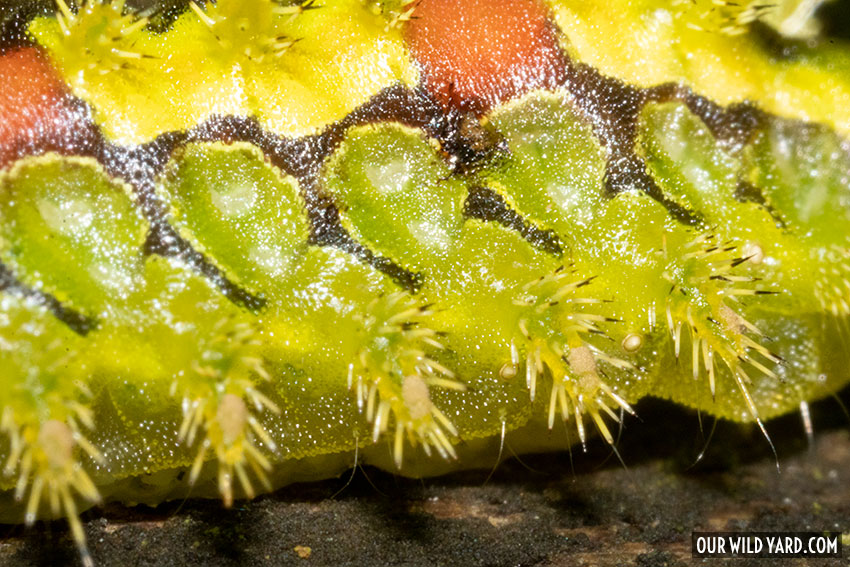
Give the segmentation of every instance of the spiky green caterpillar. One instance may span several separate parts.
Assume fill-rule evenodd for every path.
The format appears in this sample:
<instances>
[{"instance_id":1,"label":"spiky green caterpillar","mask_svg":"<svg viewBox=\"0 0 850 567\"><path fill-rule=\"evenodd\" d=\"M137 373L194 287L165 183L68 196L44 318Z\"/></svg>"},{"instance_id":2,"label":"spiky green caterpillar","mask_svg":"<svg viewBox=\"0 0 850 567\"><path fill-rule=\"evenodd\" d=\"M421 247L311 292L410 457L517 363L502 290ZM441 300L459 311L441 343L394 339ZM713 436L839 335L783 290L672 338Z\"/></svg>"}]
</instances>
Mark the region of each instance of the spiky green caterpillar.
<instances>
[{"instance_id":1,"label":"spiky green caterpillar","mask_svg":"<svg viewBox=\"0 0 850 567\"><path fill-rule=\"evenodd\" d=\"M604 190L612 156L570 90L535 91L498 106L469 126L491 155L466 167L436 134L395 119L344 121L383 88L417 83L417 73L400 33L411 3L332 2L315 11L300 3L252 2L267 18L239 16L246 4L223 1L190 10L163 36L151 34L117 4L92 4L32 23L30 28L91 112L110 149L81 156L23 156L0 172L0 260L15 282L1 291L0 340L4 521L68 515L78 543L83 541L76 510L104 499L156 503L168 498L219 493L225 502L288 482L334 476L357 460L420 476L483 463L505 434L519 451L564 446L555 423L568 421L571 440L584 442L590 426L612 443L611 428L645 395L665 397L724 418L758 422L838 390L848 380L841 328L848 315L848 120L840 101L850 93L847 46L810 48L793 61L772 61L750 41L695 28L700 12L660 13L654 2L630 4L623 17L665 28L685 45L708 36L727 75L756 66L771 80L758 87L730 78L726 99L700 89L708 79L655 53L639 86L682 80L723 104L749 97L766 113L745 139L721 136L683 100L647 101L636 115L634 151L661 192L653 196L636 186L611 194ZM607 12L603 4L551 3L567 54L628 82L633 71L602 44L592 56L584 43ZM320 162L285 170L288 142L320 133L331 122L342 125ZM162 135L200 125L194 134L139 157L132 152ZM339 213L330 237L318 232L326 209ZM807 84L814 77L831 85L827 93ZM215 115L236 115L244 120L216 122ZM690 223L672 213L687 210Z\"/></svg>"}]
</instances>

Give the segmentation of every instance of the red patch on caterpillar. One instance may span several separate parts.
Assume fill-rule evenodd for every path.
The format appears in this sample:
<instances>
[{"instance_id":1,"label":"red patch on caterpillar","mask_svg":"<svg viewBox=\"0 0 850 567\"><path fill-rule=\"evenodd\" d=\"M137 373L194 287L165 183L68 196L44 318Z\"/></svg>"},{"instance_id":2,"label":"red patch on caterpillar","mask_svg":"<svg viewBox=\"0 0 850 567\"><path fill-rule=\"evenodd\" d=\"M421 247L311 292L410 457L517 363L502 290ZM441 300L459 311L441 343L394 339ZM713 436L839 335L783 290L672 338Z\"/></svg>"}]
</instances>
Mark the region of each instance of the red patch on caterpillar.
<instances>
[{"instance_id":1,"label":"red patch on caterpillar","mask_svg":"<svg viewBox=\"0 0 850 567\"><path fill-rule=\"evenodd\" d=\"M554 88L561 83L565 70L565 61L546 7L538 0L420 0L405 30L405 38L422 71L425 87L443 106L481 114L498 104L536 88Z\"/></svg>"},{"instance_id":2,"label":"red patch on caterpillar","mask_svg":"<svg viewBox=\"0 0 850 567\"><path fill-rule=\"evenodd\" d=\"M81 102L72 96L68 87L61 79L43 52L37 48L27 47L12 51L0 56L0 85L4 85L0 92L0 170L18 157L54 150L69 154L80 150L87 140L91 140L93 129L87 110Z\"/></svg>"}]
</instances>

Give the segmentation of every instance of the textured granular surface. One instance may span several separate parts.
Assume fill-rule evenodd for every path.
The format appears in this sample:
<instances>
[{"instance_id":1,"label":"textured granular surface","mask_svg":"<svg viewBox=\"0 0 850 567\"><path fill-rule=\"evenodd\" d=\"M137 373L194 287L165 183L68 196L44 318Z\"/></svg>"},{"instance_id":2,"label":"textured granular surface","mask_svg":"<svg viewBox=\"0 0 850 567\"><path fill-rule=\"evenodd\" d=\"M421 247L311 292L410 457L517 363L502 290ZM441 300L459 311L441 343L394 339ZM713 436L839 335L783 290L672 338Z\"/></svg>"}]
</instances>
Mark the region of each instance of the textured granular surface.
<instances>
[{"instance_id":1,"label":"textured granular surface","mask_svg":"<svg viewBox=\"0 0 850 567\"><path fill-rule=\"evenodd\" d=\"M809 447L798 415L768 424L779 454L780 473L771 451L757 429L744 429L719 422L702 460L694 464L713 423L704 419L702 434L697 416L656 401L639 406L642 422L629 421L619 443L625 467L597 440L585 454L574 448L572 453L507 460L488 478L489 471L475 471L418 482L369 469L338 480L295 486L225 511L217 501L173 502L155 509L108 507L85 514L87 535L97 565L177 566L192 565L465 565L613 565L666 566L691 564L691 531L850 531L850 492L846 488L850 465L850 435L838 401L828 400L812 407L816 431L814 444ZM0 563L11 567L74 564L78 557L62 522L32 528L8 527L0 538ZM793 565L844 565L846 560L788 560ZM723 564L765 565L763 560L741 560Z\"/></svg>"}]
</instances>

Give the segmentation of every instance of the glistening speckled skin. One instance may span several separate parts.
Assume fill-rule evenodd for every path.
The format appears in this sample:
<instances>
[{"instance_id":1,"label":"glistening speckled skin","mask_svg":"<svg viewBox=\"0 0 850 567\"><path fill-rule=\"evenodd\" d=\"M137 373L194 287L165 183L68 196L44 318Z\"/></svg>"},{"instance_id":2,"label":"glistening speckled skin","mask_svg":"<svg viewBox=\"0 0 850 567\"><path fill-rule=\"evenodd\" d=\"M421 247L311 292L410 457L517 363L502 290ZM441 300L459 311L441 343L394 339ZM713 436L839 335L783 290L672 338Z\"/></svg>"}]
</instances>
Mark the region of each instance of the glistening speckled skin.
<instances>
[{"instance_id":1,"label":"glistening speckled skin","mask_svg":"<svg viewBox=\"0 0 850 567\"><path fill-rule=\"evenodd\" d=\"M562 448L597 429L610 444L618 421L645 395L665 397L723 418L758 422L833 392L848 381L843 329L848 306L848 181L850 177L848 46L814 41L785 60L760 43L745 6L729 7L719 19L706 3L620 2L626 23L606 41L594 40L611 4L522 1L522 17L498 0L457 3L451 12L442 0L312 3L218 1L203 8L194 4L161 36L120 5L94 2L30 22L31 45L7 47L0 71L26 61L31 75L9 73L14 102L29 92L45 94L39 105L0 104L8 132L0 140L0 257L3 281L0 344L5 385L0 394L6 521L66 514L84 550L77 509L103 499L154 503L186 494L220 494L226 503L281 484L336 475L357 460L415 476L480 465L507 437L516 451ZM486 67L458 63L481 52L483 38L499 47ZM643 47L641 77L632 57L620 52L625 39ZM781 30L786 21L772 11L764 16Z\"/></svg>"}]
</instances>

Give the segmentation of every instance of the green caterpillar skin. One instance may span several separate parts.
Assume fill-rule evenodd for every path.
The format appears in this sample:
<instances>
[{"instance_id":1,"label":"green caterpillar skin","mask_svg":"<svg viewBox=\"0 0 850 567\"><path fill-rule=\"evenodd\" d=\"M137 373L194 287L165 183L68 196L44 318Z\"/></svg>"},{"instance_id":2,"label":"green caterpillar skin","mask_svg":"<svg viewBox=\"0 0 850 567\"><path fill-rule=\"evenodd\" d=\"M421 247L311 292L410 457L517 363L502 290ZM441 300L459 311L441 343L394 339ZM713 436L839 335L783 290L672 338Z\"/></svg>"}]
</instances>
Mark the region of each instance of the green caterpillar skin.
<instances>
[{"instance_id":1,"label":"green caterpillar skin","mask_svg":"<svg viewBox=\"0 0 850 567\"><path fill-rule=\"evenodd\" d=\"M587 52L596 21L609 21L605 3L553 1L543 6L567 62L560 87L532 89L482 109L447 108L421 89L422 73L404 41L412 3L337 1L311 11L312 3L219 1L204 8L194 5L160 36L115 4L89 3L75 12L60 2L59 18L36 18L28 30L86 112L72 140L16 147L0 173L0 370L0 454L2 462L0 521L18 522L65 515L84 551L78 510L104 500L152 504L186 496L221 496L226 504L285 483L335 476L358 461L417 477L491 464L504 437L519 451L555 450L586 439L592 429L613 444L612 428L645 396L663 397L725 419L759 423L834 392L848 382L845 326L850 310L848 222L850 218L850 47L837 43L800 47L795 60L773 60L737 7L714 23L702 3L669 11L656 2L622 3L625 36L645 19L680 42L669 53L654 44L646 49L646 76L638 79L616 43ZM715 52L713 75L663 59L696 48L699 37ZM776 29L792 25L775 10L765 16ZM754 91L745 70L761 71L764 84Z\"/></svg>"}]
</instances>

